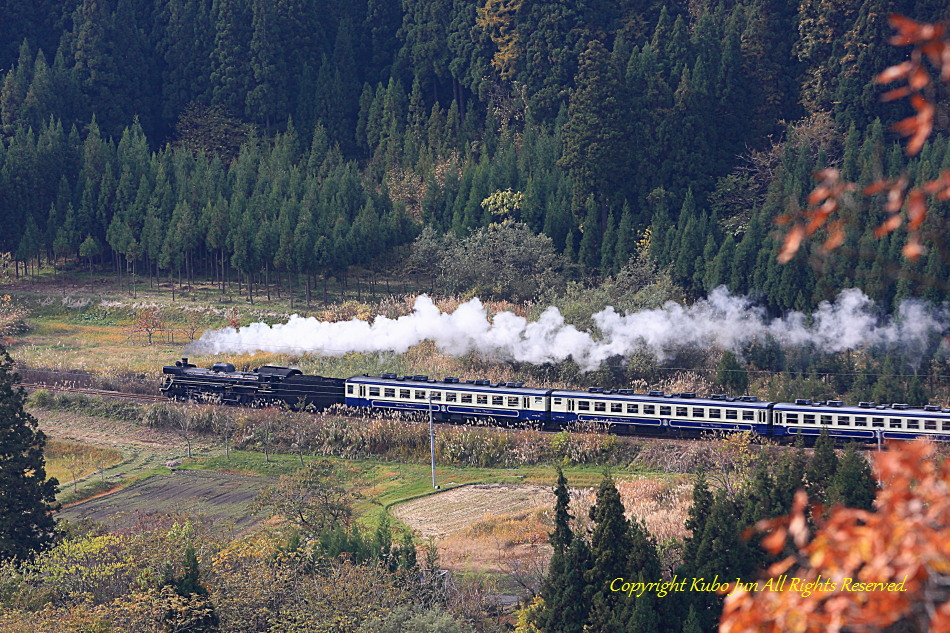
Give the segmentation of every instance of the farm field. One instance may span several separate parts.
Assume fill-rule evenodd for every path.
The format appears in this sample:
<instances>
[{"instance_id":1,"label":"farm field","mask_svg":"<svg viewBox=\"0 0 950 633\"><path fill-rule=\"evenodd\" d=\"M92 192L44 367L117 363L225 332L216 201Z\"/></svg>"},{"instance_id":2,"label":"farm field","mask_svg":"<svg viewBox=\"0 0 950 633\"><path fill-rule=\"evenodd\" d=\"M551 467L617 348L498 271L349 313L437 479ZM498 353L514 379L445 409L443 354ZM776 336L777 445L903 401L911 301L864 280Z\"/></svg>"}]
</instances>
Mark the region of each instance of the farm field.
<instances>
[{"instance_id":1,"label":"farm field","mask_svg":"<svg viewBox=\"0 0 950 633\"><path fill-rule=\"evenodd\" d=\"M54 439L47 442L45 450L46 466L46 473L48 478L56 478L64 488L75 478L83 478L94 472L103 471L114 466L122 461L123 457L122 452L113 448L108 448L85 443Z\"/></svg>"},{"instance_id":2,"label":"farm field","mask_svg":"<svg viewBox=\"0 0 950 633\"><path fill-rule=\"evenodd\" d=\"M191 470L180 470L164 475L153 475L126 488L67 508L59 512L62 518L73 520L89 519L104 523L112 529L122 528L136 523L151 513L199 516L211 520L216 527L241 531L253 526L259 519L248 512L249 506L264 484L269 483L268 478L244 475Z\"/></svg>"}]
</instances>

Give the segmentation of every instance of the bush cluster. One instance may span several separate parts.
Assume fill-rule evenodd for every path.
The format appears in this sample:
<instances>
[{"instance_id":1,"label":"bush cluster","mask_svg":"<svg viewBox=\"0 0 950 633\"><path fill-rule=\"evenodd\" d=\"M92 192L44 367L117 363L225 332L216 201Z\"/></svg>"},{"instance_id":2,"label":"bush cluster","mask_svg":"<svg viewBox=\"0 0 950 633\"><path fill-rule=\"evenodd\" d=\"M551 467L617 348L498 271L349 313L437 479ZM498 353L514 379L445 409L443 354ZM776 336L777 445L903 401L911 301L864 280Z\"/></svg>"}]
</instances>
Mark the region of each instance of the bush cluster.
<instances>
[{"instance_id":1,"label":"bush cluster","mask_svg":"<svg viewBox=\"0 0 950 633\"><path fill-rule=\"evenodd\" d=\"M374 457L395 461L429 461L428 423L395 416L374 417L278 412L273 410L241 411L234 447L260 449L265 441L273 448L320 455L348 458ZM628 465L640 451L638 443L587 428L586 432L549 434L533 429L507 429L484 426L455 426L439 425L436 434L436 451L439 462L476 467L510 467L546 463L583 463Z\"/></svg>"},{"instance_id":2,"label":"bush cluster","mask_svg":"<svg viewBox=\"0 0 950 633\"><path fill-rule=\"evenodd\" d=\"M113 398L107 398L69 393L55 393L45 389L39 389L28 395L27 405L47 410L54 410L69 411L89 415L121 420L138 420L143 418L147 411L147 407L134 402Z\"/></svg>"}]
</instances>

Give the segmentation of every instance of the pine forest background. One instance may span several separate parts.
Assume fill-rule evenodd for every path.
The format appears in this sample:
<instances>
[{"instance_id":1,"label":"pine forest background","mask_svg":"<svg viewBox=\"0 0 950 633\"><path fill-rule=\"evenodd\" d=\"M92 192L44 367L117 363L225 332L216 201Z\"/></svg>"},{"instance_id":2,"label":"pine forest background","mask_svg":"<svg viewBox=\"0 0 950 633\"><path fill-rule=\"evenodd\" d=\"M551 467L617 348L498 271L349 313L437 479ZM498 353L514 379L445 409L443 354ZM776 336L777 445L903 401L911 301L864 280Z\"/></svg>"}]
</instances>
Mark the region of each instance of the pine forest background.
<instances>
[{"instance_id":1,"label":"pine forest background","mask_svg":"<svg viewBox=\"0 0 950 633\"><path fill-rule=\"evenodd\" d=\"M945 301L948 258L942 241L947 204L934 205L929 223L933 248L917 262L900 260L903 233L874 238L875 212L856 218L839 256L816 263L817 245L785 266L776 263L776 215L804 204L814 169L833 164L862 185L898 172L908 163L889 124L905 116L901 104L882 103L872 76L905 54L887 44L891 11L930 21L950 18L946 3L935 0L870 0L848 3L825 0L554 0L324 0L2 0L0 28L0 252L8 251L29 270L44 261L105 266L146 276L206 277L243 285L251 299L255 285L307 288L330 276L343 281L352 266L385 271L427 225L426 240L445 246L506 216L549 238L570 277L603 279L621 272L633 254L669 277L668 297L696 298L720 285L752 296L773 312L810 309L848 285L860 287L887 311L909 296ZM911 180L924 181L950 165L947 131L940 128L910 165ZM483 204L494 193L499 204Z\"/></svg>"}]
</instances>

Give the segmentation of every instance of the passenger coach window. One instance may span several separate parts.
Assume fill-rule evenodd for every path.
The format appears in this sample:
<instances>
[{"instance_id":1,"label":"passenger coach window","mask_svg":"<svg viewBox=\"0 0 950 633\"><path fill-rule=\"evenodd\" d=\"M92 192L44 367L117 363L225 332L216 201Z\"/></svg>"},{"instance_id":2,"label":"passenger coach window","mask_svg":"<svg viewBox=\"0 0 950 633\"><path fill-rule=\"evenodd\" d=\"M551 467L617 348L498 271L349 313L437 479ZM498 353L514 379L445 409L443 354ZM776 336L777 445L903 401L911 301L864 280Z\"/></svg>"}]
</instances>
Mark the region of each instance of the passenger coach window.
<instances>
[{"instance_id":1,"label":"passenger coach window","mask_svg":"<svg viewBox=\"0 0 950 633\"><path fill-rule=\"evenodd\" d=\"M380 396L380 388L378 387L370 387L369 390L369 396Z\"/></svg>"},{"instance_id":2,"label":"passenger coach window","mask_svg":"<svg viewBox=\"0 0 950 633\"><path fill-rule=\"evenodd\" d=\"M456 393L446 393L446 402L456 402L458 394Z\"/></svg>"},{"instance_id":3,"label":"passenger coach window","mask_svg":"<svg viewBox=\"0 0 950 633\"><path fill-rule=\"evenodd\" d=\"M426 392L423 390L416 390L415 393L415 399L420 400L425 400L426 398Z\"/></svg>"},{"instance_id":4,"label":"passenger coach window","mask_svg":"<svg viewBox=\"0 0 950 633\"><path fill-rule=\"evenodd\" d=\"M434 401L441 401L442 399L442 393L433 391L431 394L431 400Z\"/></svg>"},{"instance_id":5,"label":"passenger coach window","mask_svg":"<svg viewBox=\"0 0 950 633\"><path fill-rule=\"evenodd\" d=\"M890 418L889 428L898 429L902 428L903 427L902 420L900 419L892 418L891 420Z\"/></svg>"},{"instance_id":6,"label":"passenger coach window","mask_svg":"<svg viewBox=\"0 0 950 633\"><path fill-rule=\"evenodd\" d=\"M838 416L837 421L838 425L849 426L850 424L850 417L848 416Z\"/></svg>"},{"instance_id":7,"label":"passenger coach window","mask_svg":"<svg viewBox=\"0 0 950 633\"><path fill-rule=\"evenodd\" d=\"M594 405L594 410L600 412L605 412L606 410L606 403L602 402L595 402Z\"/></svg>"},{"instance_id":8,"label":"passenger coach window","mask_svg":"<svg viewBox=\"0 0 950 633\"><path fill-rule=\"evenodd\" d=\"M944 421L945 422L941 422L941 430L944 431L950 431L950 422Z\"/></svg>"},{"instance_id":9,"label":"passenger coach window","mask_svg":"<svg viewBox=\"0 0 950 633\"><path fill-rule=\"evenodd\" d=\"M754 411L751 411L747 410L742 412L742 419L745 421L754 421L755 418Z\"/></svg>"},{"instance_id":10,"label":"passenger coach window","mask_svg":"<svg viewBox=\"0 0 950 633\"><path fill-rule=\"evenodd\" d=\"M626 407L626 412L629 413L634 413L634 414L638 413L639 405L637 404L627 404Z\"/></svg>"},{"instance_id":11,"label":"passenger coach window","mask_svg":"<svg viewBox=\"0 0 950 633\"><path fill-rule=\"evenodd\" d=\"M821 424L827 425L832 423L832 416L830 415L821 415Z\"/></svg>"},{"instance_id":12,"label":"passenger coach window","mask_svg":"<svg viewBox=\"0 0 950 633\"><path fill-rule=\"evenodd\" d=\"M488 399L487 395L477 395L476 398L476 403L479 404L485 405L488 403Z\"/></svg>"},{"instance_id":13,"label":"passenger coach window","mask_svg":"<svg viewBox=\"0 0 950 633\"><path fill-rule=\"evenodd\" d=\"M803 414L803 422L806 424L814 424L815 422L815 415L813 414Z\"/></svg>"},{"instance_id":14,"label":"passenger coach window","mask_svg":"<svg viewBox=\"0 0 950 633\"><path fill-rule=\"evenodd\" d=\"M721 418L721 410L716 408L710 408L709 411L709 417L712 418Z\"/></svg>"},{"instance_id":15,"label":"passenger coach window","mask_svg":"<svg viewBox=\"0 0 950 633\"><path fill-rule=\"evenodd\" d=\"M671 407L669 406L660 406L660 415L663 416L670 416L671 414Z\"/></svg>"},{"instance_id":16,"label":"passenger coach window","mask_svg":"<svg viewBox=\"0 0 950 633\"><path fill-rule=\"evenodd\" d=\"M384 388L384 397L390 398L394 398L395 396L395 389L393 388Z\"/></svg>"},{"instance_id":17,"label":"passenger coach window","mask_svg":"<svg viewBox=\"0 0 950 633\"><path fill-rule=\"evenodd\" d=\"M862 416L859 416L855 417L855 426L860 427L866 427L867 425L867 418Z\"/></svg>"},{"instance_id":18,"label":"passenger coach window","mask_svg":"<svg viewBox=\"0 0 950 633\"><path fill-rule=\"evenodd\" d=\"M798 422L798 414L796 413L787 413L785 417L786 417L786 422L790 424L797 424Z\"/></svg>"},{"instance_id":19,"label":"passenger coach window","mask_svg":"<svg viewBox=\"0 0 950 633\"><path fill-rule=\"evenodd\" d=\"M924 422L924 426L925 430L936 430L936 422L931 420L925 420Z\"/></svg>"},{"instance_id":20,"label":"passenger coach window","mask_svg":"<svg viewBox=\"0 0 950 633\"><path fill-rule=\"evenodd\" d=\"M507 403L509 407L517 407L518 405L518 399L515 395L515 397L508 397L507 399Z\"/></svg>"},{"instance_id":21,"label":"passenger coach window","mask_svg":"<svg viewBox=\"0 0 950 633\"><path fill-rule=\"evenodd\" d=\"M590 409L590 402L588 401L580 401L580 400L577 402L578 406L578 410L585 411L589 411Z\"/></svg>"},{"instance_id":22,"label":"passenger coach window","mask_svg":"<svg viewBox=\"0 0 950 633\"><path fill-rule=\"evenodd\" d=\"M907 428L910 429L919 429L919 424L917 420L908 420L907 423Z\"/></svg>"},{"instance_id":23,"label":"passenger coach window","mask_svg":"<svg viewBox=\"0 0 950 633\"><path fill-rule=\"evenodd\" d=\"M553 404L557 405L561 405L562 403L562 398L554 398L553 403Z\"/></svg>"},{"instance_id":24,"label":"passenger coach window","mask_svg":"<svg viewBox=\"0 0 950 633\"><path fill-rule=\"evenodd\" d=\"M692 409L693 417L697 418L701 418L705 417L703 408L694 408Z\"/></svg>"},{"instance_id":25,"label":"passenger coach window","mask_svg":"<svg viewBox=\"0 0 950 633\"><path fill-rule=\"evenodd\" d=\"M352 385L348 385L347 388L347 393L352 394L354 393L354 386Z\"/></svg>"},{"instance_id":26,"label":"passenger coach window","mask_svg":"<svg viewBox=\"0 0 950 633\"><path fill-rule=\"evenodd\" d=\"M676 407L676 413L677 417L684 417L688 416L688 412L687 407Z\"/></svg>"},{"instance_id":27,"label":"passenger coach window","mask_svg":"<svg viewBox=\"0 0 950 633\"><path fill-rule=\"evenodd\" d=\"M461 403L472 403L473 399L472 394L462 394L461 397Z\"/></svg>"},{"instance_id":28,"label":"passenger coach window","mask_svg":"<svg viewBox=\"0 0 950 633\"><path fill-rule=\"evenodd\" d=\"M872 419L872 427L884 428L884 418L874 417Z\"/></svg>"},{"instance_id":29,"label":"passenger coach window","mask_svg":"<svg viewBox=\"0 0 950 633\"><path fill-rule=\"evenodd\" d=\"M495 406L503 406L504 402L503 396L492 396L492 405Z\"/></svg>"},{"instance_id":30,"label":"passenger coach window","mask_svg":"<svg viewBox=\"0 0 950 633\"><path fill-rule=\"evenodd\" d=\"M614 413L621 413L623 409L623 405L620 403L611 403L611 412Z\"/></svg>"},{"instance_id":31,"label":"passenger coach window","mask_svg":"<svg viewBox=\"0 0 950 633\"><path fill-rule=\"evenodd\" d=\"M402 399L409 399L410 397L410 390L408 389L400 389L399 392L399 397Z\"/></svg>"},{"instance_id":32,"label":"passenger coach window","mask_svg":"<svg viewBox=\"0 0 950 633\"><path fill-rule=\"evenodd\" d=\"M735 420L739 419L738 418L738 412L735 410L727 410L726 409L725 414L726 419Z\"/></svg>"},{"instance_id":33,"label":"passenger coach window","mask_svg":"<svg viewBox=\"0 0 950 633\"><path fill-rule=\"evenodd\" d=\"M655 406L653 405L644 405L643 408L643 412L644 414L653 415L655 414Z\"/></svg>"}]
</instances>

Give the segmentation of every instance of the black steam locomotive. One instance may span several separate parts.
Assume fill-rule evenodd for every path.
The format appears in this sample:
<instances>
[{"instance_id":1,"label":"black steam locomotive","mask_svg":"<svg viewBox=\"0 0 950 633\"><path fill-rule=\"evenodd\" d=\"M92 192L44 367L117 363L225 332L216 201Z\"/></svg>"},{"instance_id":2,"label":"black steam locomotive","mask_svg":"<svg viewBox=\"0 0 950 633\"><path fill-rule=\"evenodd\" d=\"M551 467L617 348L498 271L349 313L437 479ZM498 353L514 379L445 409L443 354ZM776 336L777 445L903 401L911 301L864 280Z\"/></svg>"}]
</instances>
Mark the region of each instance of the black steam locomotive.
<instances>
[{"instance_id":1,"label":"black steam locomotive","mask_svg":"<svg viewBox=\"0 0 950 633\"><path fill-rule=\"evenodd\" d=\"M344 379L305 375L300 370L274 366L263 366L251 372L237 371L232 363L215 363L209 370L189 363L186 357L172 365L163 367L162 394L173 399L202 401L243 406L265 406L283 403L293 408L324 409L344 402Z\"/></svg>"}]
</instances>

